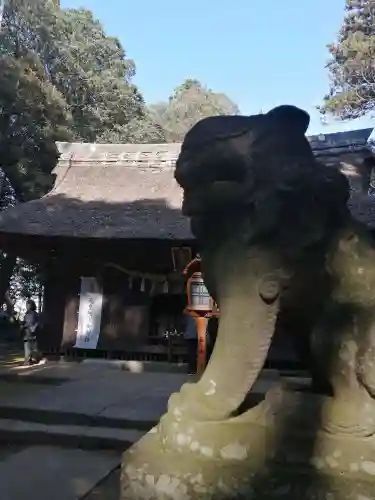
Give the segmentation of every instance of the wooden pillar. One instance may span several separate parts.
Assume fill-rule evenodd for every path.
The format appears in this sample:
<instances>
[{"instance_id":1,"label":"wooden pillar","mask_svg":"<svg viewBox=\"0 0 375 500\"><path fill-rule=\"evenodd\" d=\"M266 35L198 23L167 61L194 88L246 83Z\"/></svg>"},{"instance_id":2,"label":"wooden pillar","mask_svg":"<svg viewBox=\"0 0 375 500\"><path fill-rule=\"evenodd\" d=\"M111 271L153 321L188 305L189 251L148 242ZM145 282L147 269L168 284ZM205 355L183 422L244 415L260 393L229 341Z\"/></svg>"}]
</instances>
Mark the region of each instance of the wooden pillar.
<instances>
[{"instance_id":1,"label":"wooden pillar","mask_svg":"<svg viewBox=\"0 0 375 500\"><path fill-rule=\"evenodd\" d=\"M54 352L60 349L63 333L64 313L65 293L62 281L62 277L60 272L61 264L58 259L52 259L45 265L44 291L43 308L43 325L44 323L43 333L38 341L43 352Z\"/></svg>"},{"instance_id":2,"label":"wooden pillar","mask_svg":"<svg viewBox=\"0 0 375 500\"><path fill-rule=\"evenodd\" d=\"M202 317L196 317L195 319L197 330L197 375L201 376L205 370L206 366L207 358L207 332L208 318Z\"/></svg>"},{"instance_id":3,"label":"wooden pillar","mask_svg":"<svg viewBox=\"0 0 375 500\"><path fill-rule=\"evenodd\" d=\"M80 281L79 277L73 276L65 282L64 315L63 333L62 338L61 347L64 349L68 349L73 347L76 340L78 321L79 299L79 291Z\"/></svg>"}]
</instances>

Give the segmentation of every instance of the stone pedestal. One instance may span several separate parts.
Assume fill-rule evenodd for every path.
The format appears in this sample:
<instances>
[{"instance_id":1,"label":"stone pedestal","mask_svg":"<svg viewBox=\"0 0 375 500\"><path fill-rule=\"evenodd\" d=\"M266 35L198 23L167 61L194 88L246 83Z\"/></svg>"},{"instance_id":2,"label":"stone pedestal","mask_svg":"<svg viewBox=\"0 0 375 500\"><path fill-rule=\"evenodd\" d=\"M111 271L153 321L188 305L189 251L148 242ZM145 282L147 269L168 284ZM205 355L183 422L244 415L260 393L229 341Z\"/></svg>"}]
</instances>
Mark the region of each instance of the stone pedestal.
<instances>
[{"instance_id":1,"label":"stone pedestal","mask_svg":"<svg viewBox=\"0 0 375 500\"><path fill-rule=\"evenodd\" d=\"M375 438L355 436L350 432L346 434L330 434L321 430L324 406L331 403L324 398L302 393L297 394L278 388L270 392L263 403L239 416L220 422L194 422L186 420L172 409L163 417L159 425L148 434L137 444L124 454L121 487L121 500L152 500L235 499L258 500L274 499L303 500L307 499L342 500L375 500Z\"/></svg>"}]
</instances>

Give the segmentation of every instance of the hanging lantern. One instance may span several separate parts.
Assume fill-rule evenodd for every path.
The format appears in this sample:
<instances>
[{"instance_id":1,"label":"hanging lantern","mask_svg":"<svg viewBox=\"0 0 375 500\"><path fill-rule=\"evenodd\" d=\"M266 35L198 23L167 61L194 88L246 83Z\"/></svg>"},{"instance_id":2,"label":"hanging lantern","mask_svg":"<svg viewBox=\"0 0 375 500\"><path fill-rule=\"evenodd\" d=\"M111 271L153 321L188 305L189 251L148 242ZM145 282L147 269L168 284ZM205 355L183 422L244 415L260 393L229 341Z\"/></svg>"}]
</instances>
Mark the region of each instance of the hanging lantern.
<instances>
[{"instance_id":1,"label":"hanging lantern","mask_svg":"<svg viewBox=\"0 0 375 500\"><path fill-rule=\"evenodd\" d=\"M198 339L197 358L197 371L198 375L202 375L205 369L207 356L207 335L206 335L209 318L217 314L216 313L214 302L210 295L204 282L203 276L201 272L201 261L199 255L184 269L184 274L187 278L187 306L185 310L185 314L194 317L196 322Z\"/></svg>"},{"instance_id":2,"label":"hanging lantern","mask_svg":"<svg viewBox=\"0 0 375 500\"><path fill-rule=\"evenodd\" d=\"M197 257L191 261L185 269L183 273L187 278L187 283L186 287L187 295L187 301L188 301L185 313L194 316L199 316L210 317L214 311L216 312L215 304L206 287L201 270L201 260L199 254Z\"/></svg>"},{"instance_id":3,"label":"hanging lantern","mask_svg":"<svg viewBox=\"0 0 375 500\"><path fill-rule=\"evenodd\" d=\"M209 314L213 309L213 301L210 295L204 282L203 277L201 272L196 272L188 279L187 286L187 292L188 302L187 309L192 312L195 312L199 314Z\"/></svg>"},{"instance_id":4,"label":"hanging lantern","mask_svg":"<svg viewBox=\"0 0 375 500\"><path fill-rule=\"evenodd\" d=\"M202 375L205 369L207 360L207 328L209 319L213 317L219 317L220 314L218 306L209 293L204 281L201 269L201 260L199 255L186 266L183 273L187 280L186 288L187 296L187 304L184 313L195 318L197 330L198 343L197 352L197 375Z\"/></svg>"}]
</instances>

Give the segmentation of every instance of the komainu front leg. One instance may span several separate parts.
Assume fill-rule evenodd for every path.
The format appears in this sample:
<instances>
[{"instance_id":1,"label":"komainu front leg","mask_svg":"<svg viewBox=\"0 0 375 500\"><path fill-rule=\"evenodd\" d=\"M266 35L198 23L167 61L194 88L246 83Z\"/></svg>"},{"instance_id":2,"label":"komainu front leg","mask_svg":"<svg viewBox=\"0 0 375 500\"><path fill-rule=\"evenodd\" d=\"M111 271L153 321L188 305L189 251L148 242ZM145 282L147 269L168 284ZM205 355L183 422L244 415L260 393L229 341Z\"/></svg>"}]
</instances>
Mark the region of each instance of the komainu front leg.
<instances>
[{"instance_id":1,"label":"komainu front leg","mask_svg":"<svg viewBox=\"0 0 375 500\"><path fill-rule=\"evenodd\" d=\"M218 334L214 350L207 368L198 383L185 385L180 392L171 397L167 419L187 415L194 421L219 421L230 418L240 406L251 389L264 365L275 328L275 324L278 311L281 286L281 272L274 264L274 259L255 250L235 253L232 246L229 253L232 257L229 261L224 254L208 263L208 275L210 265L223 271L218 277L217 289L220 311L220 321ZM217 266L218 260L221 265Z\"/></svg>"}]
</instances>

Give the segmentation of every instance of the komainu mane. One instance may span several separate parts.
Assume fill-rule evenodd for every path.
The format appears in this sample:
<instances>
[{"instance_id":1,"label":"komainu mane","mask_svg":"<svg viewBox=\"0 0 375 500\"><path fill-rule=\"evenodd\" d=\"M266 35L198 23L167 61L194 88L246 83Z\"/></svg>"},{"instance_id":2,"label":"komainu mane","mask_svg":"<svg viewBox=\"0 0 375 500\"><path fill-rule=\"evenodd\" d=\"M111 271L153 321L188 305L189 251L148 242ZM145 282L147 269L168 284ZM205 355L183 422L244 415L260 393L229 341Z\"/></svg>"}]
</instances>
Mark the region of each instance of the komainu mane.
<instances>
[{"instance_id":1,"label":"komainu mane","mask_svg":"<svg viewBox=\"0 0 375 500\"><path fill-rule=\"evenodd\" d=\"M375 295L375 250L364 228L354 221L347 206L349 187L347 179L337 169L330 169L316 160L305 134L310 121L307 113L293 106L280 106L265 114L248 117L215 117L204 119L189 131L183 144L174 176L184 190L183 212L191 218L192 229L199 241L206 282L222 310L218 340L220 358L214 357L199 385L203 388L213 378L218 386L216 397L210 399L210 409L222 417L235 411L257 378L265 360L278 316L286 309L304 310L307 315L314 311L312 345L316 363L320 365L316 383L336 396L328 401L333 405L340 404L340 415L325 423L326 429L354 432L366 435L375 433L375 407L372 397L375 387L375 369L369 361L373 358ZM235 365L243 381L231 379L223 385L217 381L215 359L223 363L224 342L227 335L244 337L245 344L238 342L238 356L228 349L232 359L225 359L225 365ZM363 401L367 410L363 416L343 409L344 402L354 397ZM242 308L250 309L254 328L250 330L234 318L246 317ZM225 387L239 396L230 398L232 405L222 405L227 399L219 390ZM231 324L230 332L226 333L226 313ZM241 360L248 370L238 370ZM273 289L271 298L262 289ZM249 356L253 357L252 363L248 363Z\"/></svg>"}]
</instances>

